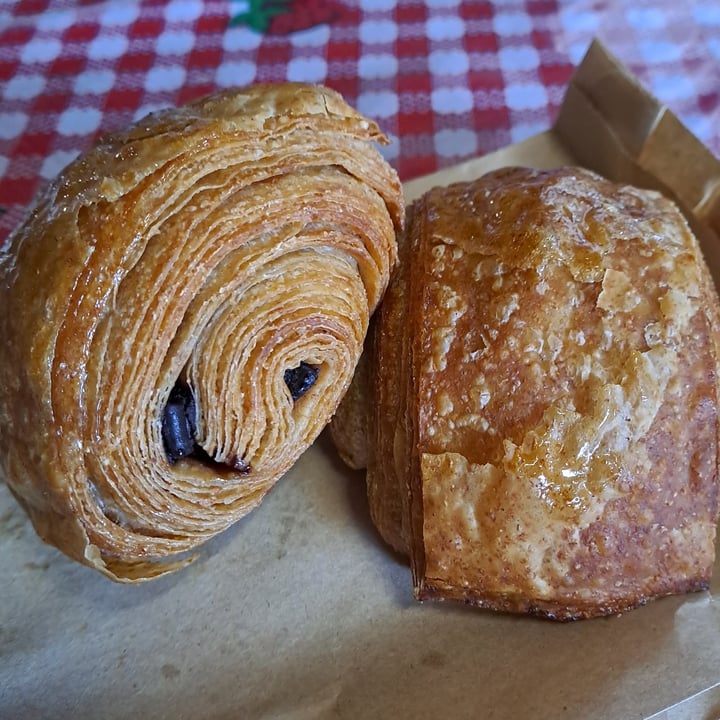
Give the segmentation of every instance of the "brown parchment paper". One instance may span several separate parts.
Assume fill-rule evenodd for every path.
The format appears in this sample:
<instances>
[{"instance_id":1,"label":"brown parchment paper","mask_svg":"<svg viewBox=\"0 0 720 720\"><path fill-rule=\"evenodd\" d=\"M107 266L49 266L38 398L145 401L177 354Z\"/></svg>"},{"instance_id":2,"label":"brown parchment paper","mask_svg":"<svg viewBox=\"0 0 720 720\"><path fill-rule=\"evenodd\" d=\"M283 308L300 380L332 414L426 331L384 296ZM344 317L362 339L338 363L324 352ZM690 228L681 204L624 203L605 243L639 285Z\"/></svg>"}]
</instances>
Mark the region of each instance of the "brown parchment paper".
<instances>
[{"instance_id":1,"label":"brown parchment paper","mask_svg":"<svg viewBox=\"0 0 720 720\"><path fill-rule=\"evenodd\" d=\"M380 542L369 522L362 475L343 468L324 435L268 496L260 508L204 548L198 561L186 571L136 587L117 585L41 544L5 486L0 485L0 718L296 719L365 718L611 719L716 720L720 715L720 562L709 592L664 599L619 617L565 624L496 614L448 604L418 604L412 599L409 568ZM472 177L503 164L549 167L576 161L616 179L661 188L679 200L699 233L716 279L720 278L720 164L678 121L638 86L600 44L593 44L571 83L555 128L517 145L406 185L408 200L434 184Z\"/></svg>"}]
</instances>

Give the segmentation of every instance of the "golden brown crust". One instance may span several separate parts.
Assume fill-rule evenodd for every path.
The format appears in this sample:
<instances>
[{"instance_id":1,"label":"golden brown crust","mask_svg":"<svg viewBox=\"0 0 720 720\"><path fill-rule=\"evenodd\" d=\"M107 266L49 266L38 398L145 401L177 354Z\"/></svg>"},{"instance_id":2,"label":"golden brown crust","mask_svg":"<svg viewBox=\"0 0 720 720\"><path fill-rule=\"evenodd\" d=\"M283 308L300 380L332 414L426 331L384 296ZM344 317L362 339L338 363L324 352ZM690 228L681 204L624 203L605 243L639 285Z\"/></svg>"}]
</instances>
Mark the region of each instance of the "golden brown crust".
<instances>
[{"instance_id":1,"label":"golden brown crust","mask_svg":"<svg viewBox=\"0 0 720 720\"><path fill-rule=\"evenodd\" d=\"M718 508L717 329L711 325L719 309L697 242L677 209L657 193L614 185L577 167L545 172L509 167L469 183L431 190L410 209L408 228L411 251L404 331L410 354L406 368L386 366L380 387L407 388L403 416L397 425L409 449L404 483L409 499L409 548L417 597L455 599L501 610L538 613L563 620L619 612L658 596L706 587L712 569ZM374 441L382 454L368 473L370 482L387 482L377 465L392 466L386 435ZM382 354L383 326L378 329Z\"/></svg>"},{"instance_id":2,"label":"golden brown crust","mask_svg":"<svg viewBox=\"0 0 720 720\"><path fill-rule=\"evenodd\" d=\"M331 439L341 459L350 469L361 470L368 467L368 415L371 404L367 394L370 386L371 361L372 353L368 345L373 323L371 318L366 345L356 367L350 386L341 401L328 427Z\"/></svg>"},{"instance_id":3,"label":"golden brown crust","mask_svg":"<svg viewBox=\"0 0 720 720\"><path fill-rule=\"evenodd\" d=\"M28 511L39 534L71 556L119 580L134 581L169 571L185 560L177 558L251 510L326 424L348 384L362 347L369 316L383 295L396 255L395 235L404 215L400 181L371 143L385 141L377 126L347 106L339 95L325 88L289 83L232 90L145 118L127 131L107 136L63 172L0 254L0 463L8 484ZM213 462L185 458L170 465L161 436L163 410L179 377L192 389L198 409L196 441ZM293 403L283 372L303 361L320 368L319 378L307 394Z\"/></svg>"},{"instance_id":4,"label":"golden brown crust","mask_svg":"<svg viewBox=\"0 0 720 720\"><path fill-rule=\"evenodd\" d=\"M413 260L413 249L409 242L409 237L401 236L399 240L399 264L373 324L374 369L368 394L370 399L368 463L367 476L369 510L372 519L384 540L403 555L409 553L409 507L405 480L409 471L410 454L408 450L410 417L407 413L410 350L408 333L406 332L410 270Z\"/></svg>"}]
</instances>

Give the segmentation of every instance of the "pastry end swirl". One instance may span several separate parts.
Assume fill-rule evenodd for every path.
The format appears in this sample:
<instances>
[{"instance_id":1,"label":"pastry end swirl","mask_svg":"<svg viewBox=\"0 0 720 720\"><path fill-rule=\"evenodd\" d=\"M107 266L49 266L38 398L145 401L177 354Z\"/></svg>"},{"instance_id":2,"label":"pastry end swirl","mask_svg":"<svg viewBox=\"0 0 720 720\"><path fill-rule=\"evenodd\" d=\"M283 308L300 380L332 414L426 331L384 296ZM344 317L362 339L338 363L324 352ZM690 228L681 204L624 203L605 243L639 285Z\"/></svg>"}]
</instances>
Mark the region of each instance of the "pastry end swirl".
<instances>
[{"instance_id":1,"label":"pastry end swirl","mask_svg":"<svg viewBox=\"0 0 720 720\"><path fill-rule=\"evenodd\" d=\"M333 414L352 377L371 316L386 289L397 254L395 235L404 222L401 182L375 146L387 141L375 123L356 112L335 91L319 86L283 82L227 90L181 107L151 114L124 131L106 135L62 172L38 199L29 216L0 251L0 470L41 537L72 557L120 581L135 582L177 569L192 558L192 550L248 513L318 435Z\"/></svg>"}]
</instances>

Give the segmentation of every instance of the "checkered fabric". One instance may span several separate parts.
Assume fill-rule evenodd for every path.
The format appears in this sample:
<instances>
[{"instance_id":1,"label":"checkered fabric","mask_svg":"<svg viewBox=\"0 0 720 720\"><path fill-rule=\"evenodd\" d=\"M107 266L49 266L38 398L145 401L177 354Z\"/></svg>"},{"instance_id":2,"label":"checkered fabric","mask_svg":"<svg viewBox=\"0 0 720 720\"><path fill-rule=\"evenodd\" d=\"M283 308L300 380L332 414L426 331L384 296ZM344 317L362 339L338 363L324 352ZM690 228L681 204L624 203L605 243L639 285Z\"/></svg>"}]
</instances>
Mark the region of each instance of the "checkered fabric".
<instances>
[{"instance_id":1,"label":"checkered fabric","mask_svg":"<svg viewBox=\"0 0 720 720\"><path fill-rule=\"evenodd\" d=\"M264 33L230 20L248 10L249 0L75 0L0 0L0 243L7 236L42 183L51 178L101 132L119 128L156 108L184 102L220 87L286 79L325 83L341 92L359 110L377 121L393 142L384 151L404 180L504 146L550 127L573 67L596 35L716 153L720 155L720 0L407 0L332 0L341 11L330 23L283 35Z\"/></svg>"}]
</instances>

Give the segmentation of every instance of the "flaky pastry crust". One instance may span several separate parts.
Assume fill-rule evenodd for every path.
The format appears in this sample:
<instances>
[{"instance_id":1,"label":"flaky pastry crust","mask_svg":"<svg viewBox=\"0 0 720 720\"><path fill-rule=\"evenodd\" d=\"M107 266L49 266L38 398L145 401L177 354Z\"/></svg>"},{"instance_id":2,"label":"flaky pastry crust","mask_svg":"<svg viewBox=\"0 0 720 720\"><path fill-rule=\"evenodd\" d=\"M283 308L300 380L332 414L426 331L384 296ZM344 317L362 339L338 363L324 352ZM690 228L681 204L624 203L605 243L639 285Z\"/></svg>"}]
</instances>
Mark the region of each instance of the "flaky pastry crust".
<instances>
[{"instance_id":1,"label":"flaky pastry crust","mask_svg":"<svg viewBox=\"0 0 720 720\"><path fill-rule=\"evenodd\" d=\"M399 179L372 144L386 141L376 125L350 108L337 93L317 86L288 83L229 90L184 106L148 116L124 132L109 135L64 170L0 253L0 466L9 486L29 514L40 536L72 557L120 581L137 581L165 573L186 562L186 553L248 513L315 438L332 415L353 374L371 314L385 290L396 255L395 235L405 215ZM179 380L194 402L198 456L172 458L163 439L163 412ZM291 391L284 372L295 367L311 367L318 380L301 398Z\"/></svg>"},{"instance_id":2,"label":"flaky pastry crust","mask_svg":"<svg viewBox=\"0 0 720 720\"><path fill-rule=\"evenodd\" d=\"M376 319L374 401L369 411L368 488L372 517L387 542L410 556L417 598L453 599L494 609L572 619L623 612L654 597L706 588L713 564L718 498L718 300L696 240L678 209L658 193L614 184L578 167L543 171L508 167L474 181L431 190L411 207L400 267Z\"/></svg>"}]
</instances>

